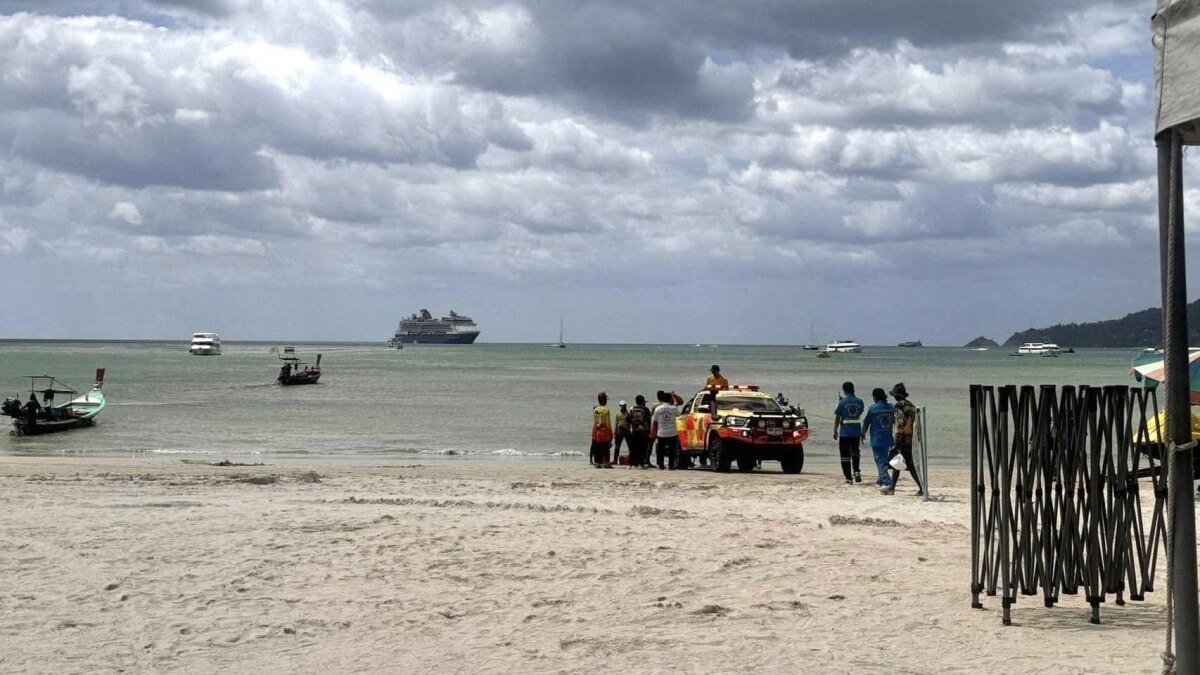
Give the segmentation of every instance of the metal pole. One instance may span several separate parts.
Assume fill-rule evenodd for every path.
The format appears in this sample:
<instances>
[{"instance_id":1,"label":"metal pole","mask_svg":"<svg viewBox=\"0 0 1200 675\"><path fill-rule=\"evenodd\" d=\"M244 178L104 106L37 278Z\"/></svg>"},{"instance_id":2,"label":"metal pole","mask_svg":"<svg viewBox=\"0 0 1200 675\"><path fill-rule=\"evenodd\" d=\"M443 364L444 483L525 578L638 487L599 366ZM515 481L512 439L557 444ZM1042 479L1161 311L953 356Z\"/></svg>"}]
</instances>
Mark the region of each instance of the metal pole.
<instances>
[{"instance_id":1,"label":"metal pole","mask_svg":"<svg viewBox=\"0 0 1200 675\"><path fill-rule=\"evenodd\" d=\"M927 420L926 407L920 407L920 427L921 431L919 444L921 456L921 472L923 492L923 501L931 501L928 467Z\"/></svg>"},{"instance_id":2,"label":"metal pole","mask_svg":"<svg viewBox=\"0 0 1200 675\"><path fill-rule=\"evenodd\" d=\"M1185 254L1182 177L1182 153L1178 130L1172 129L1157 136L1158 160L1160 237L1163 284L1163 343L1165 351L1165 376L1167 427L1172 445L1185 448L1170 453L1168 470L1169 492L1173 507L1173 527L1169 533L1172 595L1176 649L1176 667L1178 673L1198 673L1200 669L1200 607L1197 594L1197 568L1190 414L1190 391Z\"/></svg>"}]
</instances>

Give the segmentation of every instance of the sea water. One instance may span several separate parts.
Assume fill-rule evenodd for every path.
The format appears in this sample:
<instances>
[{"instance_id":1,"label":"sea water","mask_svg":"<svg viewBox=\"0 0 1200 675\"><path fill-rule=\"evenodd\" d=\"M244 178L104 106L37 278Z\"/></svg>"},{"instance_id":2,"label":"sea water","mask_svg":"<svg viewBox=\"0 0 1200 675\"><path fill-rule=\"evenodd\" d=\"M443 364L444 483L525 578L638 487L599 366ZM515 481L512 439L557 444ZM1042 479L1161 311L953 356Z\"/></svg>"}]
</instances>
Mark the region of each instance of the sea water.
<instances>
[{"instance_id":1,"label":"sea water","mask_svg":"<svg viewBox=\"0 0 1200 675\"><path fill-rule=\"evenodd\" d=\"M221 356L191 356L186 342L76 342L0 341L0 396L29 397L28 375L50 373L83 391L90 387L95 368L105 366L107 406L93 428L35 437L0 436L0 454L174 454L241 461L263 456L315 455L353 459L430 455L586 457L592 406L599 391L608 392L610 409L640 393L652 400L657 389L674 390L686 397L698 391L714 362L733 383L755 384L771 395L781 392L808 414L812 437L805 450L810 461L837 461L831 423L842 382L853 381L860 397L869 401L872 388L905 383L913 402L926 408L931 465L969 462L969 384L1134 384L1128 370L1137 350L1084 350L1054 358L1009 355L1009 350L971 351L954 348L865 347L863 353L817 358L815 352L784 346L572 345L565 349L526 344L410 345L399 351L376 344L295 344L298 354L309 363L321 352L323 375L318 385L285 387L273 384L281 365L268 344L225 342Z\"/></svg>"}]
</instances>

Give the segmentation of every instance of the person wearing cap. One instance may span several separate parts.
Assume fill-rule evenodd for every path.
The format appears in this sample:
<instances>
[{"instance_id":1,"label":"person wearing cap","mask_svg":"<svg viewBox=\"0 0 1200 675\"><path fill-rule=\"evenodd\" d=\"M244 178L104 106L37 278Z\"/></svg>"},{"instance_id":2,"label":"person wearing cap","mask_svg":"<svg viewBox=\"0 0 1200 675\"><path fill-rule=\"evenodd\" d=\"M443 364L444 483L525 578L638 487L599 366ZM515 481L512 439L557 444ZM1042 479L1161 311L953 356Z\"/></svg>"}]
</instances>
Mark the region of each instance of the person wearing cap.
<instances>
[{"instance_id":1,"label":"person wearing cap","mask_svg":"<svg viewBox=\"0 0 1200 675\"><path fill-rule=\"evenodd\" d=\"M619 408L615 415L615 423L614 448L612 459L612 464L619 464L619 460L621 451L622 444L626 441L629 430L628 420L629 412L626 401L623 400L619 402Z\"/></svg>"},{"instance_id":2,"label":"person wearing cap","mask_svg":"<svg viewBox=\"0 0 1200 675\"><path fill-rule=\"evenodd\" d=\"M899 383L889 392L896 401L894 408L894 427L895 445L890 454L889 461L898 455L902 457L908 471L916 483L918 489L917 496L922 496L924 492L913 460L912 449L916 415L916 407L908 398L908 393L903 383ZM893 494L900 475L901 471L893 468L890 483L880 489L883 494Z\"/></svg>"},{"instance_id":3,"label":"person wearing cap","mask_svg":"<svg viewBox=\"0 0 1200 675\"><path fill-rule=\"evenodd\" d=\"M719 365L713 364L710 370L711 374L706 378L705 388L713 388L724 389L729 387L729 381L721 374Z\"/></svg>"},{"instance_id":4,"label":"person wearing cap","mask_svg":"<svg viewBox=\"0 0 1200 675\"><path fill-rule=\"evenodd\" d=\"M627 417L628 430L627 440L630 456L629 468L650 468L648 448L650 440L651 412L646 406L645 397L639 394L635 398L635 405L631 408Z\"/></svg>"},{"instance_id":5,"label":"person wearing cap","mask_svg":"<svg viewBox=\"0 0 1200 675\"><path fill-rule=\"evenodd\" d=\"M600 392L597 397L598 404L593 408L592 415L591 447L590 456L592 465L598 468L611 468L608 453L613 437L613 433L611 416L607 406L607 396L606 392Z\"/></svg>"},{"instance_id":6,"label":"person wearing cap","mask_svg":"<svg viewBox=\"0 0 1200 675\"><path fill-rule=\"evenodd\" d=\"M865 408L862 400L855 395L855 387L851 381L843 382L842 390L843 394L834 410L834 440L838 441L841 464L846 484L861 482L860 463L861 417Z\"/></svg>"}]
</instances>

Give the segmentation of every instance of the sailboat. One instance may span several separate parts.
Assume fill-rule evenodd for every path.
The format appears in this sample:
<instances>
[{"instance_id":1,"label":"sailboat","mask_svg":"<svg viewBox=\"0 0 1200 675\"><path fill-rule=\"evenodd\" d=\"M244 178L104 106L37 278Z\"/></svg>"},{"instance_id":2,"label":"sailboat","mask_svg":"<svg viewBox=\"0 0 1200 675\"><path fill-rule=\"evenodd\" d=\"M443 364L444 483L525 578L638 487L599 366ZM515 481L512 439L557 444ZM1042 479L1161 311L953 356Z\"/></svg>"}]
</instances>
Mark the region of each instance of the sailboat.
<instances>
[{"instance_id":1,"label":"sailboat","mask_svg":"<svg viewBox=\"0 0 1200 675\"><path fill-rule=\"evenodd\" d=\"M561 349L565 349L566 345L563 339L563 321L560 317L560 332L558 342L554 346Z\"/></svg>"},{"instance_id":2,"label":"sailboat","mask_svg":"<svg viewBox=\"0 0 1200 675\"><path fill-rule=\"evenodd\" d=\"M810 324L810 338L811 342L806 344L802 345L802 349L808 351L817 351L821 349L820 345L817 342L815 336L815 328L813 324Z\"/></svg>"}]
</instances>

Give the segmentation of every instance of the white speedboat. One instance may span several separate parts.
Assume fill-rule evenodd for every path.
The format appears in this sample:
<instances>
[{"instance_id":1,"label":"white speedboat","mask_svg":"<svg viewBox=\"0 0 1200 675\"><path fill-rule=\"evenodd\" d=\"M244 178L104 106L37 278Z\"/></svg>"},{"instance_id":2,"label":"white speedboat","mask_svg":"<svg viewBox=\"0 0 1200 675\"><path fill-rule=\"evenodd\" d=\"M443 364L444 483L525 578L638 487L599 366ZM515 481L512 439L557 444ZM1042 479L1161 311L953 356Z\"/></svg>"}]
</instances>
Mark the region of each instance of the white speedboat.
<instances>
[{"instance_id":1,"label":"white speedboat","mask_svg":"<svg viewBox=\"0 0 1200 675\"><path fill-rule=\"evenodd\" d=\"M193 334L193 338L189 350L192 355L221 355L221 350L220 336L216 333L203 332Z\"/></svg>"},{"instance_id":2,"label":"white speedboat","mask_svg":"<svg viewBox=\"0 0 1200 675\"><path fill-rule=\"evenodd\" d=\"M1017 355L1058 355L1062 350L1057 344L1051 343L1029 342L1021 345L1017 351Z\"/></svg>"},{"instance_id":3,"label":"white speedboat","mask_svg":"<svg viewBox=\"0 0 1200 675\"><path fill-rule=\"evenodd\" d=\"M862 349L860 344L851 340L836 340L828 343L825 350L831 353L860 353Z\"/></svg>"}]
</instances>

